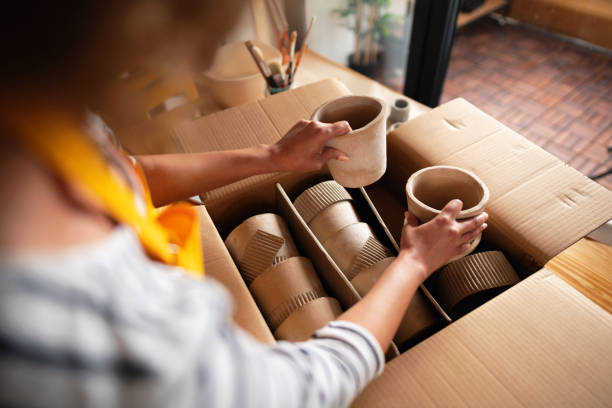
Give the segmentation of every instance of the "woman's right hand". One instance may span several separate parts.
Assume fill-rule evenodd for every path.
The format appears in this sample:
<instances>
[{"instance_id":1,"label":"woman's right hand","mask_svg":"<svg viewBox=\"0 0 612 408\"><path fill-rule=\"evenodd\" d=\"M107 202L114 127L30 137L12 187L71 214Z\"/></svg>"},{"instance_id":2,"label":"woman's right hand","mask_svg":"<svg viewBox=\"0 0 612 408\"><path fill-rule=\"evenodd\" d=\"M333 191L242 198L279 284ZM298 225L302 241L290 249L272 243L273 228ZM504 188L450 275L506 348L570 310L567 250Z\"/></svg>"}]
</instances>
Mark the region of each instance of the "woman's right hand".
<instances>
[{"instance_id":1,"label":"woman's right hand","mask_svg":"<svg viewBox=\"0 0 612 408\"><path fill-rule=\"evenodd\" d=\"M462 208L462 202L457 199L449 202L435 218L428 222L420 225L418 220L412 213L405 212L406 222L402 232L400 257L407 257L412 262L417 262L421 267L423 281L432 273L443 265L454 256L466 250L469 246L469 241L473 239L487 227L486 221L489 216L486 212L470 219L459 221L455 219Z\"/></svg>"}]
</instances>

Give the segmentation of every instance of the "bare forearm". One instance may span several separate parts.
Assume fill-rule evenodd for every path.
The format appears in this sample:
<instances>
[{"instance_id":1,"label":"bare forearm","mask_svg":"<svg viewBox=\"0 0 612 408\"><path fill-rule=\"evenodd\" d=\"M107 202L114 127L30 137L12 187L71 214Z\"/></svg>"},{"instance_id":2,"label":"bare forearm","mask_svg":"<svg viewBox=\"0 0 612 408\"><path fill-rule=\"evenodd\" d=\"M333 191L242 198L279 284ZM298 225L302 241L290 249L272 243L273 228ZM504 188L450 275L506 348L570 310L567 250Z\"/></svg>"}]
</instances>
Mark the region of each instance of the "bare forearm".
<instances>
[{"instance_id":1,"label":"bare forearm","mask_svg":"<svg viewBox=\"0 0 612 408\"><path fill-rule=\"evenodd\" d=\"M153 202L157 206L164 205L176 201L186 199L194 195L214 189L253 175L279 171L280 169L273 159L270 148L264 144L256 147L238 150L184 154L152 155L135 157L142 167L150 189Z\"/></svg>"},{"instance_id":2,"label":"bare forearm","mask_svg":"<svg viewBox=\"0 0 612 408\"><path fill-rule=\"evenodd\" d=\"M391 264L364 298L340 316L337 320L345 320L361 325L370 331L378 341L384 351L388 348L411 300L422 281L425 274L422 267L407 254L402 252L395 261Z\"/></svg>"}]
</instances>

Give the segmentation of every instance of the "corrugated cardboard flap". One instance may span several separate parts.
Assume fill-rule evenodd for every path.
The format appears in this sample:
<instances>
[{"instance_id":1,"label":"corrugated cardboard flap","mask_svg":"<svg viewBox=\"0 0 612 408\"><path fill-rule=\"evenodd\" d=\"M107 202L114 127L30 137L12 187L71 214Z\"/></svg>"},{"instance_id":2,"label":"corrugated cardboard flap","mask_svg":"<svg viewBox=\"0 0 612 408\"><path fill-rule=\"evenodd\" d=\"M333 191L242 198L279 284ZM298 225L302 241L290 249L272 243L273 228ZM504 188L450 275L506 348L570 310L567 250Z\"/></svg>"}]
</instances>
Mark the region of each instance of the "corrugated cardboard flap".
<instances>
[{"instance_id":1,"label":"corrugated cardboard flap","mask_svg":"<svg viewBox=\"0 0 612 408\"><path fill-rule=\"evenodd\" d=\"M171 136L174 145L180 146L182 152L203 152L245 148L261 144L271 144L277 141L297 122L302 119L308 119L317 107L329 100L350 93L343 83L334 79L328 79L268 97L264 99L218 112L183 124L172 131ZM213 190L202 195L202 200L206 203L238 193L261 183L272 183L281 177L282 173L275 173L250 177L224 187Z\"/></svg>"},{"instance_id":2,"label":"corrugated cardboard flap","mask_svg":"<svg viewBox=\"0 0 612 408\"><path fill-rule=\"evenodd\" d=\"M609 383L612 373L612 316L589 300L548 270L542 270L389 363L380 377L374 381L354 403L354 407L455 406L612 406L612 388Z\"/></svg>"},{"instance_id":3,"label":"corrugated cardboard flap","mask_svg":"<svg viewBox=\"0 0 612 408\"><path fill-rule=\"evenodd\" d=\"M408 122L394 131L389 137L390 168L405 180L415 169L433 165L453 165L468 169L480 176L490 189L491 197L487 210L490 215L489 228L484 236L504 246L504 250L517 257L528 257L533 264L541 266L558 253L605 222L612 218L612 192L592 181L539 147L484 113L463 99L456 99Z\"/></svg>"}]
</instances>

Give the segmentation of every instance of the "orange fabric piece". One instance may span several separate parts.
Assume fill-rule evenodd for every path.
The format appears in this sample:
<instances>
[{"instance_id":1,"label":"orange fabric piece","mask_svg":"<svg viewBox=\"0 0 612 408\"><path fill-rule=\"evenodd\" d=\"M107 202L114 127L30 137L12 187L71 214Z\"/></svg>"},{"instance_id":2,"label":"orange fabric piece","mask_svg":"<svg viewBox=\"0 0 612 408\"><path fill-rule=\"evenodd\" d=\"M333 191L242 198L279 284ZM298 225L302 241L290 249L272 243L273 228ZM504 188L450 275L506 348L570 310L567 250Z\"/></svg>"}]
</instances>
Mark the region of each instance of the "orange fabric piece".
<instances>
[{"instance_id":1,"label":"orange fabric piece","mask_svg":"<svg viewBox=\"0 0 612 408\"><path fill-rule=\"evenodd\" d=\"M84 133L79 124L59 114L40 115L35 121L10 111L4 120L11 125L18 142L22 143L33 153L42 159L50 169L69 182L77 185L87 193L89 198L110 217L119 223L128 225L136 232L143 247L151 257L167 264L183 267L190 274L197 277L203 276L204 270L198 215L194 207L186 203L177 203L158 209L153 206L142 170L135 164L129 170L137 173L142 185L144 197L139 196L132 188L116 164L112 164L105 146L101 147ZM112 154L116 153L121 154L111 144Z\"/></svg>"}]
</instances>

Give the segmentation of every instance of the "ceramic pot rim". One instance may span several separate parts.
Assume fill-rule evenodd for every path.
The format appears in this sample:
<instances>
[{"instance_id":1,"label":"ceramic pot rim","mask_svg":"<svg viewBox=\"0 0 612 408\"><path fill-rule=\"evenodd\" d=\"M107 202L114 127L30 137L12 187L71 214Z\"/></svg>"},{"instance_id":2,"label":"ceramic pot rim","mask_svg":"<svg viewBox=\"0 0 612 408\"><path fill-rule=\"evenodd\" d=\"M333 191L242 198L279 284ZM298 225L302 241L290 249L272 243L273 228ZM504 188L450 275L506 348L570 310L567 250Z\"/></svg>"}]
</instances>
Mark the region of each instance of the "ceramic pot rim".
<instances>
[{"instance_id":1,"label":"ceramic pot rim","mask_svg":"<svg viewBox=\"0 0 612 408\"><path fill-rule=\"evenodd\" d=\"M385 101L379 98L375 97L359 95L348 95L333 99L319 106L314 112L311 117L311 120L316 120L315 117L324 109L329 105L335 103L348 99L359 99L364 100L373 101L377 102L380 107L380 112L370 121L364 126L357 129L353 129L348 133L344 135L337 137L343 137L352 135L358 132L361 132L368 129L376 124L380 119L380 118L385 116L386 110L386 105Z\"/></svg>"},{"instance_id":2,"label":"ceramic pot rim","mask_svg":"<svg viewBox=\"0 0 612 408\"><path fill-rule=\"evenodd\" d=\"M441 210L430 207L418 199L414 194L414 185L418 177L423 173L434 170L445 169L462 173L475 180L483 190L483 195L479 203L467 209L462 209L456 219L465 219L477 215L482 212L484 207L487 203L489 201L490 195L488 188L482 180L471 171L455 166L439 165L441 166L432 166L424 168L412 174L409 178L406 187L406 192L411 200L427 210L436 214L440 214Z\"/></svg>"}]
</instances>

